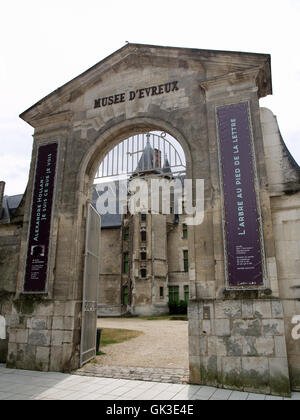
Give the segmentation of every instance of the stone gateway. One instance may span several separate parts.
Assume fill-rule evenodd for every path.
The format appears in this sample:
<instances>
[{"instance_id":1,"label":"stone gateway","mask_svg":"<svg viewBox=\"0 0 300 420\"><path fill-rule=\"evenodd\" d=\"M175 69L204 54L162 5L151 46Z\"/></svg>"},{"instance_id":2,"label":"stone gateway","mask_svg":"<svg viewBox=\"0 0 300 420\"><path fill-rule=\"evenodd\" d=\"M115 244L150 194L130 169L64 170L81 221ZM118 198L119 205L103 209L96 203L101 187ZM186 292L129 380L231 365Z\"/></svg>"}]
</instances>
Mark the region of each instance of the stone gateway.
<instances>
[{"instance_id":1,"label":"stone gateway","mask_svg":"<svg viewBox=\"0 0 300 420\"><path fill-rule=\"evenodd\" d=\"M52 371L69 371L80 367L82 340L90 341L93 355L94 330L84 326L97 310L109 312L113 306L119 313L164 312L168 306L168 294L188 298L190 382L234 389L284 395L300 388L300 340L293 333L300 310L300 168L287 150L272 111L259 107L259 99L272 93L270 56L266 54L214 51L133 44L127 44L89 70L53 92L23 113L20 117L34 128L34 140L28 184L24 196L4 196L4 183L0 182L0 315L5 318L6 338L0 340L0 360L12 368ZM103 217L100 244L99 267L88 263L94 239L86 234L100 235L87 224L95 175L105 156L128 137L163 131L182 146L186 164L186 180L204 180L204 218L202 223L185 227L184 215L147 214L146 220L122 217L119 225ZM144 144L140 147L150 175L177 178L168 170L170 155L162 153L159 143L153 147ZM56 149L56 154L47 151L53 177L47 179L47 158L44 165L39 157L41 150ZM130 177L148 177L138 159ZM128 150L123 155L130 156L136 152ZM44 227L46 232L34 240ZM99 300L95 294L99 282Z\"/></svg>"}]
</instances>

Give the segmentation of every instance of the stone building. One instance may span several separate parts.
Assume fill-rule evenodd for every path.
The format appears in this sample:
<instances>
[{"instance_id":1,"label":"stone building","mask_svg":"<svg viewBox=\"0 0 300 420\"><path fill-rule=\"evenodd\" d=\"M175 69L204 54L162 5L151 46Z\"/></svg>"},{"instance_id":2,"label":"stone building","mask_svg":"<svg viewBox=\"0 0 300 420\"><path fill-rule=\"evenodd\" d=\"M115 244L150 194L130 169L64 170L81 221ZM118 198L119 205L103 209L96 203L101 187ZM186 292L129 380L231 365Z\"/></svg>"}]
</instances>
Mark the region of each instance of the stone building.
<instances>
[{"instance_id":1,"label":"stone building","mask_svg":"<svg viewBox=\"0 0 300 420\"><path fill-rule=\"evenodd\" d=\"M55 91L23 113L20 117L34 127L34 140L30 173L26 192L17 207L12 198L3 200L0 230L0 314L6 318L8 340L0 340L1 354L9 367L59 371L74 369L95 355L94 333L97 310L96 284L105 282L104 276L110 275L112 282L121 283L123 295L108 291L105 304L114 303L116 312L123 311L122 304L127 304L125 278L99 252L98 233L99 221L89 205L96 171L105 155L123 140L137 134L159 131L167 132L181 144L186 158L186 179L204 180L204 218L201 224L188 226L188 239L181 239L182 219L178 225L169 226L163 215L130 220L128 248L141 252L140 244L135 242L143 222L161 234L154 241L178 243L179 249L187 240L188 258L188 276L189 296L189 348L190 382L283 395L300 388L300 341L297 334L297 318L300 314L300 170L285 146L275 117L270 110L260 107L259 99L272 93L270 56L266 54L216 51L128 44L81 75ZM177 269L172 246L164 256L153 254L143 268L157 279L152 301L146 301L149 311L158 301L163 311L167 301L165 290L160 302L160 287L166 287L165 274L169 273L168 284L173 283ZM117 229L102 229L103 242L107 241L109 251L125 254L126 219ZM141 314L141 295L145 285L142 278L132 295L133 305ZM239 245L236 238L247 236L254 246ZM236 197L230 199L232 183L236 186Z\"/></svg>"},{"instance_id":2,"label":"stone building","mask_svg":"<svg viewBox=\"0 0 300 420\"><path fill-rule=\"evenodd\" d=\"M101 249L100 253L103 257L100 267L100 283L98 299L98 316L117 316L128 313L136 315L156 315L169 313L169 307L168 303L175 304L182 302L188 302L189 290L188 263L188 227L185 223L185 214L175 214L170 207L170 214L152 214L151 205L148 204L148 211L135 214L117 215L106 214L102 216ZM167 158L164 162L160 154L157 160L154 155L159 150L152 147L148 141L140 157L131 179L143 179L148 183L150 192L152 179L164 178L183 181L182 175L174 174ZM160 140L160 149L165 148L164 138L157 136ZM95 190L93 196L96 205L97 195ZM167 200L163 195L160 200ZM169 199L171 203L172 198L170 193ZM148 139L151 134L147 134Z\"/></svg>"}]
</instances>

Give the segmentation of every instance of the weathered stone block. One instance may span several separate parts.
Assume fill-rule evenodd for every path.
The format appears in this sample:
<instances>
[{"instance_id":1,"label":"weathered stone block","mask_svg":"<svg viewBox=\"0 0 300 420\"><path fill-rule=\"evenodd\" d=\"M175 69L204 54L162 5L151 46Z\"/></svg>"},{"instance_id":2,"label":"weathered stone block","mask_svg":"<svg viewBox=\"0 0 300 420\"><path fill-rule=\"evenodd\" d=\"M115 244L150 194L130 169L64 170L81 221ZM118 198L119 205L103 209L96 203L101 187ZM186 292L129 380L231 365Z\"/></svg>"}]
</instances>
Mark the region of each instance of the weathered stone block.
<instances>
[{"instance_id":1,"label":"weathered stone block","mask_svg":"<svg viewBox=\"0 0 300 420\"><path fill-rule=\"evenodd\" d=\"M200 337L198 336L189 336L189 350L191 355L196 356L200 356Z\"/></svg>"},{"instance_id":2,"label":"weathered stone block","mask_svg":"<svg viewBox=\"0 0 300 420\"><path fill-rule=\"evenodd\" d=\"M215 319L215 323L214 321L215 327L215 335L218 336L229 336L231 335L230 326L230 320L228 319Z\"/></svg>"},{"instance_id":3,"label":"weathered stone block","mask_svg":"<svg viewBox=\"0 0 300 420\"><path fill-rule=\"evenodd\" d=\"M242 316L242 310L241 301L219 301L221 302L216 302L215 309L215 317L220 319L225 318L241 318Z\"/></svg>"},{"instance_id":4,"label":"weathered stone block","mask_svg":"<svg viewBox=\"0 0 300 420\"><path fill-rule=\"evenodd\" d=\"M276 336L274 337L275 347L275 356L278 357L287 357L287 353L286 340L284 336Z\"/></svg>"},{"instance_id":5,"label":"weathered stone block","mask_svg":"<svg viewBox=\"0 0 300 420\"><path fill-rule=\"evenodd\" d=\"M283 318L284 314L283 313L283 307L281 301L280 301L275 300L271 302L272 310L272 318Z\"/></svg>"},{"instance_id":6,"label":"weathered stone block","mask_svg":"<svg viewBox=\"0 0 300 420\"><path fill-rule=\"evenodd\" d=\"M233 337L228 337L224 338L224 342L226 346L226 355L229 356L241 356L243 355L243 351L244 339L241 337L235 337L231 336Z\"/></svg>"},{"instance_id":7,"label":"weathered stone block","mask_svg":"<svg viewBox=\"0 0 300 420\"><path fill-rule=\"evenodd\" d=\"M284 324L283 320L275 319L270 319L268 320L262 320L263 325L263 329L264 335L284 335Z\"/></svg>"},{"instance_id":8,"label":"weathered stone block","mask_svg":"<svg viewBox=\"0 0 300 420\"><path fill-rule=\"evenodd\" d=\"M226 345L223 339L219 337L213 336L209 337L208 338L208 355L211 356L226 356L227 354L227 350Z\"/></svg>"},{"instance_id":9,"label":"weathered stone block","mask_svg":"<svg viewBox=\"0 0 300 420\"><path fill-rule=\"evenodd\" d=\"M216 356L209 356L207 357L202 357L200 360L200 369L201 383L212 386L216 386L222 382L221 373L222 372L218 372L218 357Z\"/></svg>"},{"instance_id":10,"label":"weathered stone block","mask_svg":"<svg viewBox=\"0 0 300 420\"><path fill-rule=\"evenodd\" d=\"M197 296L201 296L202 299L211 299L215 297L215 289L216 285L215 281L211 281L207 280L208 281L200 281L196 283L196 290Z\"/></svg>"},{"instance_id":11,"label":"weathered stone block","mask_svg":"<svg viewBox=\"0 0 300 420\"><path fill-rule=\"evenodd\" d=\"M284 356L284 358L270 358L269 362L270 370L270 387L273 394L289 397L291 392L288 364L287 365L287 360Z\"/></svg>"},{"instance_id":12,"label":"weathered stone block","mask_svg":"<svg viewBox=\"0 0 300 420\"><path fill-rule=\"evenodd\" d=\"M50 348L48 347L37 347L36 352L36 363L41 366L41 370L48 371L49 367L50 352Z\"/></svg>"},{"instance_id":13,"label":"weathered stone block","mask_svg":"<svg viewBox=\"0 0 300 420\"><path fill-rule=\"evenodd\" d=\"M254 309L254 316L257 318L272 318L271 302L269 301L254 301L253 305Z\"/></svg>"},{"instance_id":14,"label":"weathered stone block","mask_svg":"<svg viewBox=\"0 0 300 420\"><path fill-rule=\"evenodd\" d=\"M252 336L245 336L243 342L243 352L245 356L258 356L258 351L256 346L256 342L257 338Z\"/></svg>"},{"instance_id":15,"label":"weathered stone block","mask_svg":"<svg viewBox=\"0 0 300 420\"><path fill-rule=\"evenodd\" d=\"M30 318L27 321L27 328L37 330L46 330L47 328L47 317L46 319L42 319Z\"/></svg>"},{"instance_id":16,"label":"weathered stone block","mask_svg":"<svg viewBox=\"0 0 300 420\"><path fill-rule=\"evenodd\" d=\"M190 319L194 319L192 318L198 319L199 317L199 311L198 302L196 301L190 301L188 307L188 318Z\"/></svg>"},{"instance_id":17,"label":"weathered stone block","mask_svg":"<svg viewBox=\"0 0 300 420\"><path fill-rule=\"evenodd\" d=\"M20 326L20 316L15 314L11 315L7 315L5 318L6 320L6 324L8 327L15 328L19 326Z\"/></svg>"},{"instance_id":18,"label":"weathered stone block","mask_svg":"<svg viewBox=\"0 0 300 420\"><path fill-rule=\"evenodd\" d=\"M211 335L213 331L212 329L212 325L213 321L207 320L203 320L202 323L202 333L204 334Z\"/></svg>"},{"instance_id":19,"label":"weathered stone block","mask_svg":"<svg viewBox=\"0 0 300 420\"><path fill-rule=\"evenodd\" d=\"M243 391L243 385L241 373L242 371L242 367L241 358L237 357L223 357L222 360L222 370L223 384L224 388L234 389Z\"/></svg>"},{"instance_id":20,"label":"weathered stone block","mask_svg":"<svg viewBox=\"0 0 300 420\"><path fill-rule=\"evenodd\" d=\"M31 345L27 344L18 344L17 347L17 354L15 366L17 369L40 370L40 366L36 363L36 346Z\"/></svg>"},{"instance_id":21,"label":"weathered stone block","mask_svg":"<svg viewBox=\"0 0 300 420\"><path fill-rule=\"evenodd\" d=\"M52 326L53 330L63 330L68 328L64 328L64 317L62 316L54 316L53 318L53 322Z\"/></svg>"},{"instance_id":22,"label":"weathered stone block","mask_svg":"<svg viewBox=\"0 0 300 420\"><path fill-rule=\"evenodd\" d=\"M259 337L262 335L262 325L260 320L235 320L233 321L232 330L232 335L250 336Z\"/></svg>"},{"instance_id":23,"label":"weathered stone block","mask_svg":"<svg viewBox=\"0 0 300 420\"><path fill-rule=\"evenodd\" d=\"M189 324L188 326L189 330L189 334L192 335L198 335L202 334L202 331L200 331L200 320L196 318L192 318L190 319L189 320Z\"/></svg>"},{"instance_id":24,"label":"weathered stone block","mask_svg":"<svg viewBox=\"0 0 300 420\"><path fill-rule=\"evenodd\" d=\"M245 319L251 319L254 317L253 310L253 301L249 300L245 301L242 301L242 318Z\"/></svg>"},{"instance_id":25,"label":"weathered stone block","mask_svg":"<svg viewBox=\"0 0 300 420\"><path fill-rule=\"evenodd\" d=\"M7 362L7 367L10 368L14 368L16 363L17 353L17 344L10 341L8 344Z\"/></svg>"},{"instance_id":26,"label":"weathered stone block","mask_svg":"<svg viewBox=\"0 0 300 420\"><path fill-rule=\"evenodd\" d=\"M53 346L51 347L50 360L50 371L61 371L62 369L62 358L63 348L60 344L60 346Z\"/></svg>"},{"instance_id":27,"label":"weathered stone block","mask_svg":"<svg viewBox=\"0 0 300 420\"><path fill-rule=\"evenodd\" d=\"M15 329L11 328L10 331L10 342L16 343L19 344L27 344L28 338L28 330L26 329Z\"/></svg>"},{"instance_id":28,"label":"weathered stone block","mask_svg":"<svg viewBox=\"0 0 300 420\"><path fill-rule=\"evenodd\" d=\"M63 344L62 361L62 370L66 372L69 372L78 367L77 364L76 356L73 351L73 345L71 344Z\"/></svg>"},{"instance_id":29,"label":"weathered stone block","mask_svg":"<svg viewBox=\"0 0 300 420\"><path fill-rule=\"evenodd\" d=\"M48 330L42 331L43 330L38 331L34 330L29 330L28 343L29 344L37 346L49 346L50 344L50 333Z\"/></svg>"},{"instance_id":30,"label":"weathered stone block","mask_svg":"<svg viewBox=\"0 0 300 420\"><path fill-rule=\"evenodd\" d=\"M202 380L200 372L200 358L196 356L190 356L189 359L189 382L193 384L197 384L201 383Z\"/></svg>"},{"instance_id":31,"label":"weathered stone block","mask_svg":"<svg viewBox=\"0 0 300 420\"><path fill-rule=\"evenodd\" d=\"M207 354L207 337L205 336L201 336L199 339L199 352L201 356Z\"/></svg>"},{"instance_id":32,"label":"weathered stone block","mask_svg":"<svg viewBox=\"0 0 300 420\"><path fill-rule=\"evenodd\" d=\"M74 335L72 331L64 331L63 339L63 343L72 343L73 341L73 337Z\"/></svg>"},{"instance_id":33,"label":"weathered stone block","mask_svg":"<svg viewBox=\"0 0 300 420\"><path fill-rule=\"evenodd\" d=\"M273 356L274 354L274 339L271 337L261 337L256 339L256 346L257 352L259 356Z\"/></svg>"},{"instance_id":34,"label":"weathered stone block","mask_svg":"<svg viewBox=\"0 0 300 420\"><path fill-rule=\"evenodd\" d=\"M35 310L35 314L37 317L44 316L49 316L53 315L54 304L51 302L43 302L37 306Z\"/></svg>"},{"instance_id":35,"label":"weathered stone block","mask_svg":"<svg viewBox=\"0 0 300 420\"><path fill-rule=\"evenodd\" d=\"M55 317L61 316L65 316L66 303L64 302L55 302L54 304L54 308L53 312Z\"/></svg>"},{"instance_id":36,"label":"weathered stone block","mask_svg":"<svg viewBox=\"0 0 300 420\"><path fill-rule=\"evenodd\" d=\"M253 392L270 393L270 374L269 369L268 358L260 357L242 357L242 378L244 390L248 392Z\"/></svg>"},{"instance_id":37,"label":"weathered stone block","mask_svg":"<svg viewBox=\"0 0 300 420\"><path fill-rule=\"evenodd\" d=\"M52 332L51 345L56 346L62 345L63 344L64 332L63 330L52 330Z\"/></svg>"}]
</instances>

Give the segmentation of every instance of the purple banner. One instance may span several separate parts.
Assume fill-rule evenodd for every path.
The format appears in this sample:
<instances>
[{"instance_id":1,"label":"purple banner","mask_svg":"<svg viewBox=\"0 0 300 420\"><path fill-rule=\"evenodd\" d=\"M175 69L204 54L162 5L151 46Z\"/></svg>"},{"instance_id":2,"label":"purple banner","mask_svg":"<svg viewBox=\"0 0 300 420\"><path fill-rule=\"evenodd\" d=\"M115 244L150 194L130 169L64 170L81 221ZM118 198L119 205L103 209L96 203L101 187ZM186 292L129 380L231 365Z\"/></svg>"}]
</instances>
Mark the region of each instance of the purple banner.
<instances>
[{"instance_id":1,"label":"purple banner","mask_svg":"<svg viewBox=\"0 0 300 420\"><path fill-rule=\"evenodd\" d=\"M47 280L48 266L49 249L51 225L54 189L55 183L57 155L58 147L57 143L52 143L39 147L35 175L35 180L31 212L31 216L26 265L24 284L24 292L39 293L45 293Z\"/></svg>"},{"instance_id":2,"label":"purple banner","mask_svg":"<svg viewBox=\"0 0 300 420\"><path fill-rule=\"evenodd\" d=\"M259 287L264 285L263 277L261 244L259 218L255 185L254 165L252 153L250 127L248 112L248 106L245 102L217 108L217 115L219 134L219 143L224 199L225 223L224 231L226 243L227 261L225 261L229 287Z\"/></svg>"}]
</instances>

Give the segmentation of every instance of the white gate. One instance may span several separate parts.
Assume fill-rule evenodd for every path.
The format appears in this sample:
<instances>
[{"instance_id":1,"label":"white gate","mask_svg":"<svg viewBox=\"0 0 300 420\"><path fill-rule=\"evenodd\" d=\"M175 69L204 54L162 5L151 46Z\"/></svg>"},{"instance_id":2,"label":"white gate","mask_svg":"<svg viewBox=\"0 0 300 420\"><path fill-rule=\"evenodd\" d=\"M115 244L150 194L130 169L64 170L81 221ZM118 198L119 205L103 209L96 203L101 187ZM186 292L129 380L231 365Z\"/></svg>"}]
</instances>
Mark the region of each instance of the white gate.
<instances>
[{"instance_id":1,"label":"white gate","mask_svg":"<svg viewBox=\"0 0 300 420\"><path fill-rule=\"evenodd\" d=\"M82 320L81 339L81 345L80 364L81 366L96 356L96 341L97 319L97 299L99 276L100 237L101 230L101 221L100 216L94 208L89 204L88 211L86 234L85 256L83 288Z\"/></svg>"}]
</instances>

